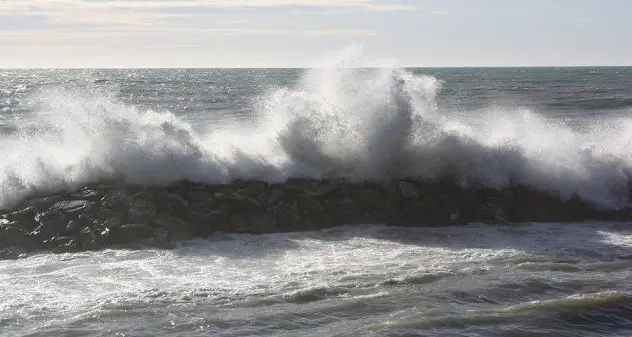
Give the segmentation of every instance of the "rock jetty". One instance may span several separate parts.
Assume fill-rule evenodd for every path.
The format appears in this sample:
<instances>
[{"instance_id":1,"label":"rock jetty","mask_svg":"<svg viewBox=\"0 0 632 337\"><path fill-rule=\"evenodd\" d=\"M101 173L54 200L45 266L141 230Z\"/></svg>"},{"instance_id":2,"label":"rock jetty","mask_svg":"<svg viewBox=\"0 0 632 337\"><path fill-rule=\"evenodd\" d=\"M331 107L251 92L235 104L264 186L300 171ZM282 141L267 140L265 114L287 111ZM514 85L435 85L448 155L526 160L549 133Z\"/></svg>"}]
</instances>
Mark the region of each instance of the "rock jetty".
<instances>
[{"instance_id":1,"label":"rock jetty","mask_svg":"<svg viewBox=\"0 0 632 337\"><path fill-rule=\"evenodd\" d=\"M231 233L266 233L313 230L342 225L374 223L401 226L440 226L465 224L469 222L490 223L531 222L565 222L585 220L632 220L632 210L601 211L578 198L563 200L522 186L500 189L478 188L462 188L447 182L431 182L420 179L401 179L384 182L348 182L341 180L323 180L293 179L281 184L271 184L261 181L236 181L231 184L212 185L183 181L162 186L145 186L116 183L97 184L86 186L79 190L29 198L9 210L0 213L0 258L16 258L33 251L46 250L57 252L70 252L101 249L114 246L133 247L169 247L176 241L209 236L216 232Z\"/></svg>"}]
</instances>

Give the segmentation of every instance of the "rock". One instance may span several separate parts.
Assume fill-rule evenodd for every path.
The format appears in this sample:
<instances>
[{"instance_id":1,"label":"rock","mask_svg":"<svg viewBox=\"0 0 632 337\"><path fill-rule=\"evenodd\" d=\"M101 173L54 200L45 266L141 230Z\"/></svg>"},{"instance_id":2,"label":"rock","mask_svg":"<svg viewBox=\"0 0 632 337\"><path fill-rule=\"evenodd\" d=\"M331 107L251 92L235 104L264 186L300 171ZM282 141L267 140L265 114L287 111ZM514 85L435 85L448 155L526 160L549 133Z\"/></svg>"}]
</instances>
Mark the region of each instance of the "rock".
<instances>
[{"instance_id":1,"label":"rock","mask_svg":"<svg viewBox=\"0 0 632 337\"><path fill-rule=\"evenodd\" d=\"M112 217L110 218L109 218L103 222L103 227L110 229L120 227L123 222L123 220L119 217Z\"/></svg>"},{"instance_id":2,"label":"rock","mask_svg":"<svg viewBox=\"0 0 632 337\"><path fill-rule=\"evenodd\" d=\"M232 226L231 231L239 233L267 233L274 232L276 227L274 216L259 210L248 210L231 215L230 222Z\"/></svg>"},{"instance_id":3,"label":"rock","mask_svg":"<svg viewBox=\"0 0 632 337\"><path fill-rule=\"evenodd\" d=\"M102 209L106 209L115 211L126 212L128 211L130 201L130 197L128 196L126 191L121 189L114 189L107 194L101 198L100 204Z\"/></svg>"},{"instance_id":4,"label":"rock","mask_svg":"<svg viewBox=\"0 0 632 337\"><path fill-rule=\"evenodd\" d=\"M223 200L229 208L229 213L234 213L246 210L253 210L259 209L263 206L259 201L253 198L243 195L235 194L233 195L224 196Z\"/></svg>"},{"instance_id":5,"label":"rock","mask_svg":"<svg viewBox=\"0 0 632 337\"><path fill-rule=\"evenodd\" d=\"M130 243L137 242L148 237L150 237L154 230L155 229L147 224L133 223L125 224L113 230L113 236L115 243L120 244Z\"/></svg>"},{"instance_id":6,"label":"rock","mask_svg":"<svg viewBox=\"0 0 632 337\"><path fill-rule=\"evenodd\" d=\"M225 232L230 230L230 223L227 217L220 213L210 213L202 214L194 213L191 218L194 223L189 225L191 233L195 236L205 237L217 232Z\"/></svg>"},{"instance_id":7,"label":"rock","mask_svg":"<svg viewBox=\"0 0 632 337\"><path fill-rule=\"evenodd\" d=\"M20 247L24 247L28 246L29 241L27 237L27 232L22 229L14 227L6 227L4 228L0 228L0 248L5 247L9 247L13 246Z\"/></svg>"},{"instance_id":8,"label":"rock","mask_svg":"<svg viewBox=\"0 0 632 337\"><path fill-rule=\"evenodd\" d=\"M60 211L66 213L77 213L81 212L85 210L89 207L90 203L86 200L68 200L64 201L61 201L54 204L50 207L51 210L55 210Z\"/></svg>"},{"instance_id":9,"label":"rock","mask_svg":"<svg viewBox=\"0 0 632 337\"><path fill-rule=\"evenodd\" d=\"M325 203L327 211L335 225L344 225L348 224L361 223L365 222L365 212L359 204L349 197L343 196L334 196L326 199Z\"/></svg>"},{"instance_id":10,"label":"rock","mask_svg":"<svg viewBox=\"0 0 632 337\"><path fill-rule=\"evenodd\" d=\"M34 198L24 201L24 205L34 207L38 212L42 212L46 210L51 206L56 203L63 200L63 197L56 195L51 196Z\"/></svg>"},{"instance_id":11,"label":"rock","mask_svg":"<svg viewBox=\"0 0 632 337\"><path fill-rule=\"evenodd\" d=\"M406 181L402 180L398 182L398 187L401 194L404 198L409 199L419 199L421 195L413 183Z\"/></svg>"},{"instance_id":12,"label":"rock","mask_svg":"<svg viewBox=\"0 0 632 337\"><path fill-rule=\"evenodd\" d=\"M270 194L270 196L268 200L268 205L271 205L276 204L283 195L283 191L280 189L274 189Z\"/></svg>"},{"instance_id":13,"label":"rock","mask_svg":"<svg viewBox=\"0 0 632 337\"><path fill-rule=\"evenodd\" d=\"M156 228L164 229L168 231L171 237L176 238L186 238L188 233L188 224L184 221L178 218L166 214L162 214L157 216L152 220L151 225Z\"/></svg>"},{"instance_id":14,"label":"rock","mask_svg":"<svg viewBox=\"0 0 632 337\"><path fill-rule=\"evenodd\" d=\"M93 213L91 213L92 217L97 218L95 219L106 220L112 218L117 218L121 219L123 215L119 212L114 211L107 209L101 209Z\"/></svg>"},{"instance_id":15,"label":"rock","mask_svg":"<svg viewBox=\"0 0 632 337\"><path fill-rule=\"evenodd\" d=\"M75 252L79 251L83 249L90 249L90 246L84 246L79 243L76 239L67 237L60 237L53 243L56 245L52 250L56 253L68 253Z\"/></svg>"},{"instance_id":16,"label":"rock","mask_svg":"<svg viewBox=\"0 0 632 337\"><path fill-rule=\"evenodd\" d=\"M157 208L154 199L153 195L147 192L140 192L140 193L133 195L129 203L129 218L130 222L138 222L145 223L150 221L155 216L157 212Z\"/></svg>"},{"instance_id":17,"label":"rock","mask_svg":"<svg viewBox=\"0 0 632 337\"><path fill-rule=\"evenodd\" d=\"M106 193L101 190L100 190L89 188L84 188L79 192L68 195L70 199L76 199L83 200L96 201L103 197Z\"/></svg>"},{"instance_id":18,"label":"rock","mask_svg":"<svg viewBox=\"0 0 632 337\"><path fill-rule=\"evenodd\" d=\"M11 259L16 259L20 258L25 257L27 252L23 247L17 246L10 246L12 247L0 248L0 260Z\"/></svg>"},{"instance_id":19,"label":"rock","mask_svg":"<svg viewBox=\"0 0 632 337\"><path fill-rule=\"evenodd\" d=\"M96 245L97 235L92 229L88 227L84 227L84 228L80 230L78 234L76 236L78 242L86 246L94 246Z\"/></svg>"},{"instance_id":20,"label":"rock","mask_svg":"<svg viewBox=\"0 0 632 337\"><path fill-rule=\"evenodd\" d=\"M51 209L51 210L37 214L35 218L36 221L39 225L29 234L31 235L45 240L57 234L65 231L67 225L69 220L66 215L55 209Z\"/></svg>"},{"instance_id":21,"label":"rock","mask_svg":"<svg viewBox=\"0 0 632 337\"><path fill-rule=\"evenodd\" d=\"M35 206L29 206L25 208L5 215L6 219L13 222L17 222L21 224L33 224L35 221L35 217L38 212Z\"/></svg>"},{"instance_id":22,"label":"rock","mask_svg":"<svg viewBox=\"0 0 632 337\"><path fill-rule=\"evenodd\" d=\"M205 203L212 200L213 198L213 192L205 190L192 190L187 193L188 198L192 201L190 202L193 203L200 202Z\"/></svg>"},{"instance_id":23,"label":"rock","mask_svg":"<svg viewBox=\"0 0 632 337\"><path fill-rule=\"evenodd\" d=\"M486 204L481 205L478 216L476 221L490 223L488 222L499 223L508 223L508 217L504 209L499 205L495 203L489 202L484 203Z\"/></svg>"},{"instance_id":24,"label":"rock","mask_svg":"<svg viewBox=\"0 0 632 337\"><path fill-rule=\"evenodd\" d=\"M179 195L171 193L170 193L166 195L166 199L170 201L172 205L173 204L176 205L180 208L185 209L189 208L190 204L190 203Z\"/></svg>"},{"instance_id":25,"label":"rock","mask_svg":"<svg viewBox=\"0 0 632 337\"><path fill-rule=\"evenodd\" d=\"M309 215L316 214L321 214L325 212L325 207L317 200L305 197L301 198L299 198L298 203L299 206L303 214Z\"/></svg>"},{"instance_id":26,"label":"rock","mask_svg":"<svg viewBox=\"0 0 632 337\"><path fill-rule=\"evenodd\" d=\"M236 189L238 194L250 197L256 199L260 203L266 203L269 198L270 189L269 185L265 182L261 181L245 181L241 183L236 182L234 185Z\"/></svg>"},{"instance_id":27,"label":"rock","mask_svg":"<svg viewBox=\"0 0 632 337\"><path fill-rule=\"evenodd\" d=\"M77 227L77 221L73 220L70 220L66 226L65 231L69 234L73 232L74 232Z\"/></svg>"},{"instance_id":28,"label":"rock","mask_svg":"<svg viewBox=\"0 0 632 337\"><path fill-rule=\"evenodd\" d=\"M355 196L357 200L361 203L362 207L369 210L382 209L387 208L388 204L387 199L375 191L370 189L361 189L356 192L354 196Z\"/></svg>"},{"instance_id":29,"label":"rock","mask_svg":"<svg viewBox=\"0 0 632 337\"><path fill-rule=\"evenodd\" d=\"M332 185L327 185L320 185L312 186L305 188L302 192L302 194L308 197L325 197L332 194L336 191L340 189L339 187Z\"/></svg>"}]
</instances>

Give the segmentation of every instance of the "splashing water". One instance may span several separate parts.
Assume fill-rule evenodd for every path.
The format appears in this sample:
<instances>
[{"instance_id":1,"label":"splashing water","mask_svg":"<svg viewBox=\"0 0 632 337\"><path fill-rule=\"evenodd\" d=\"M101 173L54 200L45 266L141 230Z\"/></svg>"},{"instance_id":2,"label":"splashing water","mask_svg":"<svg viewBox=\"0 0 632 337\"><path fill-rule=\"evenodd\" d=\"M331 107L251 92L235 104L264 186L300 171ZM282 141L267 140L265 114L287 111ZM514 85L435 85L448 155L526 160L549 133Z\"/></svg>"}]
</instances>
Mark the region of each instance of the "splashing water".
<instances>
[{"instance_id":1,"label":"splashing water","mask_svg":"<svg viewBox=\"0 0 632 337\"><path fill-rule=\"evenodd\" d=\"M464 185L479 184L496 188L521 183L565 199L575 194L602 207L617 208L629 205L628 185L631 165L632 118L621 117L602 120L586 132L578 132L557 121L546 119L526 109L507 110L491 108L481 113L461 114L447 113L436 104L441 82L433 77L414 74L399 68L377 69L353 68L349 62L335 62L335 66L308 70L296 87L275 89L259 97L252 109L255 113L251 123L217 123L198 128L169 112L161 112L126 104L113 92L97 87L73 90L51 89L41 92L38 98L42 103L36 114L25 116L16 132L0 136L0 145L4 150L0 165L0 206L8 206L31 193L77 187L83 184L114 178L130 183L165 183L180 179L211 183L226 183L238 178L279 182L291 177L329 178L340 177L352 180L413 176L431 179L449 177Z\"/></svg>"}]
</instances>

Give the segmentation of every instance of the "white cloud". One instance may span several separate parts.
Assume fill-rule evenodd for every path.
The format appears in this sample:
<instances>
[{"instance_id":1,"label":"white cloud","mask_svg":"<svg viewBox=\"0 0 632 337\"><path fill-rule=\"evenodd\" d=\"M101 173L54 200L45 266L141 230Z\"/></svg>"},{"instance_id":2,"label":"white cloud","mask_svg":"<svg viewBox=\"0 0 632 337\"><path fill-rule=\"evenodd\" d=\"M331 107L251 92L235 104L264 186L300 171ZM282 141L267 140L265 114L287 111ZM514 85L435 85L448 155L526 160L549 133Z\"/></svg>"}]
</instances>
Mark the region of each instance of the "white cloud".
<instances>
[{"instance_id":1,"label":"white cloud","mask_svg":"<svg viewBox=\"0 0 632 337\"><path fill-rule=\"evenodd\" d=\"M0 3L0 12L6 12L45 11L55 11L71 9L76 10L104 10L127 9L153 9L188 8L254 8L277 7L298 7L296 6L331 8L352 8L370 11L413 11L418 7L398 4L378 4L370 0L206 0L192 1L188 0L178 1L113 1L91 2L84 0L5 0Z\"/></svg>"},{"instance_id":2,"label":"white cloud","mask_svg":"<svg viewBox=\"0 0 632 337\"><path fill-rule=\"evenodd\" d=\"M379 4L372 0L204 0L194 1L190 0L146 1L102 1L96 2L85 0L0 0L0 15L6 15L36 18L39 22L47 25L46 31L59 30L81 26L81 31L75 30L76 34L106 28L111 30L124 29L131 33L150 30L155 31L184 29L175 20L201 15L199 9L217 9L234 10L260 8L301 8L308 7L312 10L348 10L372 12L391 12L416 10L412 6L393 4ZM197 31L218 34L272 34L287 35L291 34L306 35L341 35L364 36L373 34L368 30L339 27L326 27L322 29L293 29L289 32L265 27L245 29L234 29L245 24L244 20L208 21L196 24ZM7 35L9 31L5 29L0 35ZM23 27L18 30L30 29Z\"/></svg>"}]
</instances>

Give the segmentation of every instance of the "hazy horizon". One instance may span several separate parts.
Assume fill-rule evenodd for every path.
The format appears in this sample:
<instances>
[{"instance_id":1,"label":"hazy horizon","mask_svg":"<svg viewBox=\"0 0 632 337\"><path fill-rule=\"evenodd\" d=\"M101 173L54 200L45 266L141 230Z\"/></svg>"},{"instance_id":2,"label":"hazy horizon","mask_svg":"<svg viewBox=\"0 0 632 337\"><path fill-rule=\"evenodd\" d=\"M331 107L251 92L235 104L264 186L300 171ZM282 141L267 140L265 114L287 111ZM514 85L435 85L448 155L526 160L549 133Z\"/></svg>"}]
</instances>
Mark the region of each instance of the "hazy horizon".
<instances>
[{"instance_id":1,"label":"hazy horizon","mask_svg":"<svg viewBox=\"0 0 632 337\"><path fill-rule=\"evenodd\" d=\"M628 19L632 12L632 3L621 0L562 0L554 2L539 0L529 2L489 0L485 1L444 0L182 0L5 0L0 3L0 43L5 49L0 55L0 68L59 69L150 68L313 68L327 55L352 45L361 45L363 58L359 65L372 67L399 66L410 68L501 67L632 66L632 47L625 41L632 41L632 24Z\"/></svg>"}]
</instances>

